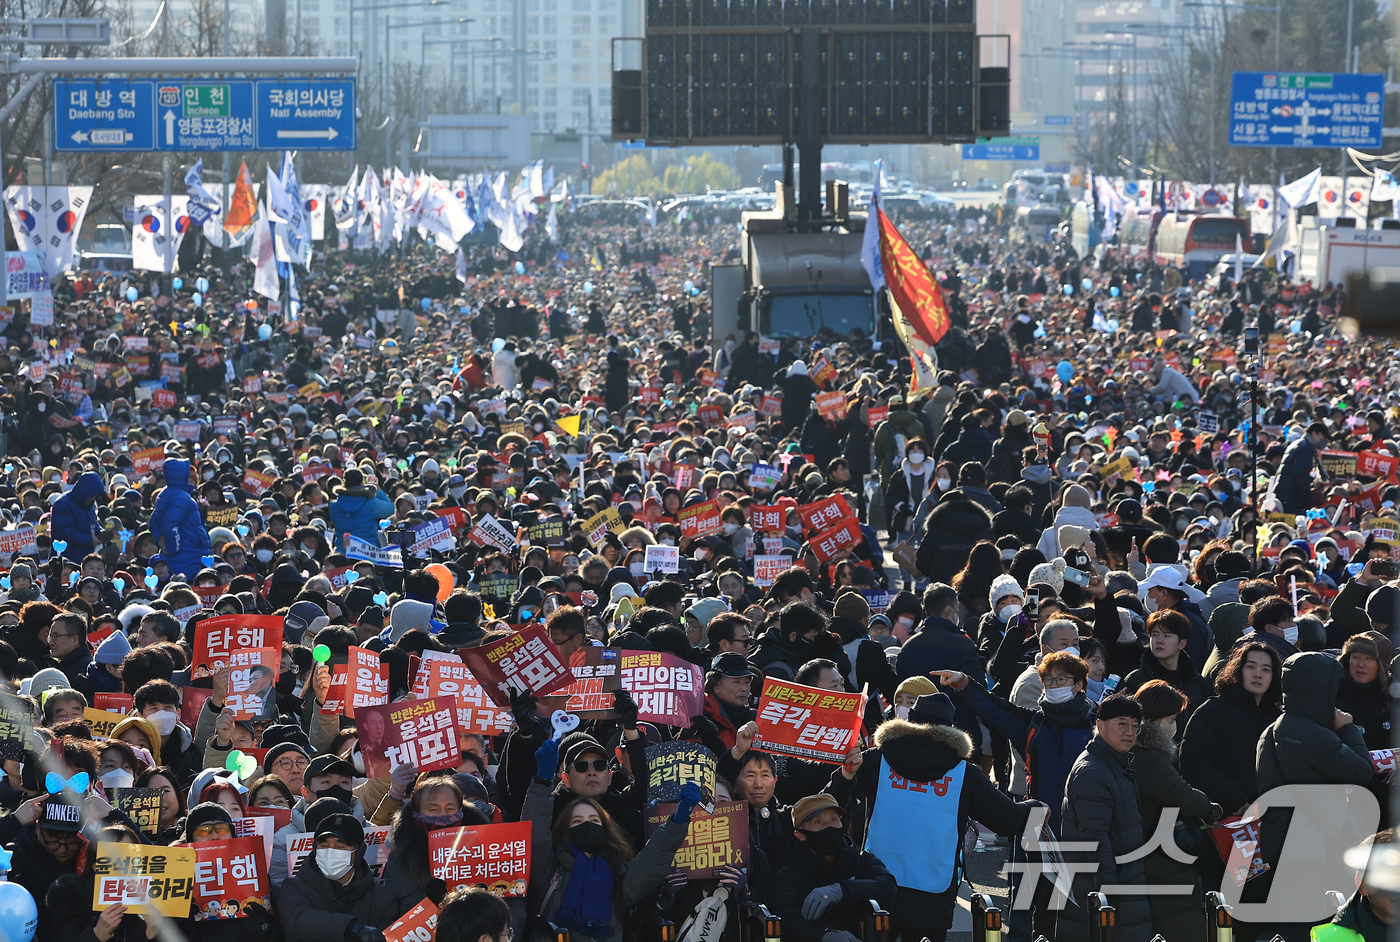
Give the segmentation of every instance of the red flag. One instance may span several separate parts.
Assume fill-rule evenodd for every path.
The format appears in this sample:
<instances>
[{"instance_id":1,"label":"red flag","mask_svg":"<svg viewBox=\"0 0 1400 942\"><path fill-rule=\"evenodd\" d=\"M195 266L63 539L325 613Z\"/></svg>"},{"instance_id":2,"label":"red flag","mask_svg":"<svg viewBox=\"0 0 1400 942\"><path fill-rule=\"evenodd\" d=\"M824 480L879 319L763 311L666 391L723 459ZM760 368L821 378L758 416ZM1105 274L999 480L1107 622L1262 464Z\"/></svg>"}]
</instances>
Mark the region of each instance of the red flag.
<instances>
[{"instance_id":1,"label":"red flag","mask_svg":"<svg viewBox=\"0 0 1400 942\"><path fill-rule=\"evenodd\" d=\"M901 317L916 336L930 346L936 345L951 326L946 303L941 288L926 265L918 258L887 216L877 208L879 220L881 261L897 322Z\"/></svg>"}]
</instances>

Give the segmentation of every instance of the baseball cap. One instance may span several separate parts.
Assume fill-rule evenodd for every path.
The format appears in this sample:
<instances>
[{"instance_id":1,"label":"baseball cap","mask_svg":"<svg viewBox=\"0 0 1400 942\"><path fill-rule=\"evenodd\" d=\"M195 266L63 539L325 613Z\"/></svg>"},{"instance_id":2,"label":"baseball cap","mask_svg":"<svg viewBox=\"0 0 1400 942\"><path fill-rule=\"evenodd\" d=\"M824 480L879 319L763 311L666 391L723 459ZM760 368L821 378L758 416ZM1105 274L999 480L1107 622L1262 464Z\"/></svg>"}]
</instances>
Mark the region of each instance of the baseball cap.
<instances>
[{"instance_id":1,"label":"baseball cap","mask_svg":"<svg viewBox=\"0 0 1400 942\"><path fill-rule=\"evenodd\" d=\"M1140 595L1144 594L1149 588L1163 588L1180 592L1185 592L1185 579L1179 571L1170 566L1162 566L1153 570L1139 586Z\"/></svg>"},{"instance_id":2,"label":"baseball cap","mask_svg":"<svg viewBox=\"0 0 1400 942\"><path fill-rule=\"evenodd\" d=\"M727 652L719 655L713 659L710 670L711 673L729 677L742 677L751 676L752 672L748 661L743 655L736 652Z\"/></svg>"},{"instance_id":3,"label":"baseball cap","mask_svg":"<svg viewBox=\"0 0 1400 942\"><path fill-rule=\"evenodd\" d=\"M800 828L801 825L820 812L829 808L835 808L844 820L846 813L837 801L831 794L823 792L800 799L792 808L792 819L794 826Z\"/></svg>"},{"instance_id":4,"label":"baseball cap","mask_svg":"<svg viewBox=\"0 0 1400 942\"><path fill-rule=\"evenodd\" d=\"M344 775L353 779L356 774L354 767L350 762L334 754L324 754L316 757L310 761L305 774L306 781L321 775L332 774Z\"/></svg>"}]
</instances>

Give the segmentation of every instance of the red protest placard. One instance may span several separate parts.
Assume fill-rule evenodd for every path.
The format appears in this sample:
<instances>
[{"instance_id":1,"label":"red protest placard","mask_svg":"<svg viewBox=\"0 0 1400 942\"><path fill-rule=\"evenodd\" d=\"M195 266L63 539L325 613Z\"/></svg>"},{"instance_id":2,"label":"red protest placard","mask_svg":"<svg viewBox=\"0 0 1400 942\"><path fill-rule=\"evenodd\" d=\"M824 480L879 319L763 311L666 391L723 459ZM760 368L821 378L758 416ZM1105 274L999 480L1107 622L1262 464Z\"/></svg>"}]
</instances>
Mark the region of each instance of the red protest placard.
<instances>
[{"instance_id":1,"label":"red protest placard","mask_svg":"<svg viewBox=\"0 0 1400 942\"><path fill-rule=\"evenodd\" d=\"M227 664L232 651L247 648L276 648L280 653L283 637L283 618L278 616L244 615L235 614L219 616L201 621L197 626L193 660L191 665L192 677L206 677ZM280 667L280 658L276 666Z\"/></svg>"},{"instance_id":2,"label":"red protest placard","mask_svg":"<svg viewBox=\"0 0 1400 942\"><path fill-rule=\"evenodd\" d=\"M328 663L326 666L330 673L330 686L325 700L322 704L320 711L321 715L339 715L346 710L346 689L348 673L348 666L344 663Z\"/></svg>"},{"instance_id":3,"label":"red protest placard","mask_svg":"<svg viewBox=\"0 0 1400 942\"><path fill-rule=\"evenodd\" d=\"M281 648L279 647L240 648L231 652L228 657L229 677L226 707L234 711L235 720L266 718L274 718L277 714L276 694L274 688L281 662Z\"/></svg>"},{"instance_id":4,"label":"red protest placard","mask_svg":"<svg viewBox=\"0 0 1400 942\"><path fill-rule=\"evenodd\" d=\"M146 449L132 453L133 468L132 473L135 478L143 477L155 469L162 467L165 459L165 453L163 447Z\"/></svg>"},{"instance_id":5,"label":"red protest placard","mask_svg":"<svg viewBox=\"0 0 1400 942\"><path fill-rule=\"evenodd\" d=\"M254 903L271 910L270 884L264 853L263 839L256 837L238 837L231 839L192 844L196 854L194 903L196 921L242 918L249 905Z\"/></svg>"},{"instance_id":6,"label":"red protest placard","mask_svg":"<svg viewBox=\"0 0 1400 942\"><path fill-rule=\"evenodd\" d=\"M271 820L273 833L290 824L291 808L261 807L251 806L247 809L247 815L251 817L266 817ZM247 755L249 750L243 750Z\"/></svg>"},{"instance_id":7,"label":"red protest placard","mask_svg":"<svg viewBox=\"0 0 1400 942\"><path fill-rule=\"evenodd\" d=\"M1357 467L1356 472L1358 476L1382 478L1390 476L1396 469L1397 463L1397 457L1372 451L1360 451L1357 456Z\"/></svg>"},{"instance_id":8,"label":"red protest placard","mask_svg":"<svg viewBox=\"0 0 1400 942\"><path fill-rule=\"evenodd\" d=\"M457 767L461 760L459 745L455 697L434 697L420 700L406 700L384 705L362 707L356 718L360 748L369 777L384 777L401 764L413 765L421 772Z\"/></svg>"},{"instance_id":9,"label":"red protest placard","mask_svg":"<svg viewBox=\"0 0 1400 942\"><path fill-rule=\"evenodd\" d=\"M889 411L888 403L880 405L872 405L867 408L867 419L868 425L873 431L879 424L887 419Z\"/></svg>"},{"instance_id":10,"label":"red protest placard","mask_svg":"<svg viewBox=\"0 0 1400 942\"><path fill-rule=\"evenodd\" d=\"M645 405L651 405L659 403L661 394L661 388L653 386L647 386L641 388L639 392L640 401Z\"/></svg>"},{"instance_id":11,"label":"red protest placard","mask_svg":"<svg viewBox=\"0 0 1400 942\"><path fill-rule=\"evenodd\" d=\"M749 506L749 524L756 532L777 533L783 530L784 513L782 508L776 505L754 505Z\"/></svg>"},{"instance_id":12,"label":"red protest placard","mask_svg":"<svg viewBox=\"0 0 1400 942\"><path fill-rule=\"evenodd\" d=\"M451 507L447 508L432 508L431 512L447 520L452 531L457 532L465 528L468 519L464 510L460 507Z\"/></svg>"},{"instance_id":13,"label":"red protest placard","mask_svg":"<svg viewBox=\"0 0 1400 942\"><path fill-rule=\"evenodd\" d=\"M812 503L798 506L797 511L804 527L808 532L826 529L846 519L855 519L844 499L840 494L834 495Z\"/></svg>"},{"instance_id":14,"label":"red protest placard","mask_svg":"<svg viewBox=\"0 0 1400 942\"><path fill-rule=\"evenodd\" d=\"M765 678L757 716L759 732L753 746L765 751L799 756L840 765L858 738L865 699L864 694L839 692L809 687L772 678Z\"/></svg>"},{"instance_id":15,"label":"red protest placard","mask_svg":"<svg viewBox=\"0 0 1400 942\"><path fill-rule=\"evenodd\" d=\"M682 537L699 538L721 532L723 528L720 509L716 501L710 500L705 502L682 508L678 514Z\"/></svg>"},{"instance_id":16,"label":"red protest placard","mask_svg":"<svg viewBox=\"0 0 1400 942\"><path fill-rule=\"evenodd\" d=\"M640 721L688 727L692 718L699 715L704 707L703 674L697 665L669 653L653 651L623 651L620 662L621 684L638 704Z\"/></svg>"},{"instance_id":17,"label":"red protest placard","mask_svg":"<svg viewBox=\"0 0 1400 942\"><path fill-rule=\"evenodd\" d=\"M808 542L819 563L824 563L844 557L859 543L861 536L858 525L854 520L849 519L836 526L818 533L810 538Z\"/></svg>"},{"instance_id":18,"label":"red protest placard","mask_svg":"<svg viewBox=\"0 0 1400 942\"><path fill-rule=\"evenodd\" d=\"M540 697L565 687L575 679L558 649L551 641L542 625L533 624L507 638L503 638L488 645L464 649L460 653L468 668L481 684L487 695L499 706L509 707L509 691L527 692Z\"/></svg>"},{"instance_id":19,"label":"red protest placard","mask_svg":"<svg viewBox=\"0 0 1400 942\"><path fill-rule=\"evenodd\" d=\"M781 414L782 400L766 394L761 402L758 410L759 414L770 417L775 417Z\"/></svg>"},{"instance_id":20,"label":"red protest placard","mask_svg":"<svg viewBox=\"0 0 1400 942\"><path fill-rule=\"evenodd\" d=\"M837 375L837 371L827 358L823 356L818 356L813 365L812 380L824 389Z\"/></svg>"},{"instance_id":21,"label":"red protest placard","mask_svg":"<svg viewBox=\"0 0 1400 942\"><path fill-rule=\"evenodd\" d=\"M176 393L172 390L156 389L152 393L152 401L154 406L158 409L165 410L174 408L177 401Z\"/></svg>"},{"instance_id":22,"label":"red protest placard","mask_svg":"<svg viewBox=\"0 0 1400 942\"><path fill-rule=\"evenodd\" d=\"M530 862L530 825L527 821L469 827L443 828L429 832L431 875L444 881L450 889L461 886L479 887L501 897L525 897L527 890Z\"/></svg>"},{"instance_id":23,"label":"red protest placard","mask_svg":"<svg viewBox=\"0 0 1400 942\"><path fill-rule=\"evenodd\" d=\"M251 469L246 469L241 484L241 489L254 496L261 495L273 486L277 479L276 475L259 472Z\"/></svg>"},{"instance_id":24,"label":"red protest placard","mask_svg":"<svg viewBox=\"0 0 1400 942\"><path fill-rule=\"evenodd\" d=\"M386 942L434 942L439 910L430 900L424 899L383 931Z\"/></svg>"},{"instance_id":25,"label":"red protest placard","mask_svg":"<svg viewBox=\"0 0 1400 942\"><path fill-rule=\"evenodd\" d=\"M354 718L356 709L387 703L389 690L388 665L382 663L377 652L351 645L347 667L346 691L347 695L346 715Z\"/></svg>"},{"instance_id":26,"label":"red protest placard","mask_svg":"<svg viewBox=\"0 0 1400 942\"><path fill-rule=\"evenodd\" d=\"M195 687L181 686L180 690L182 699L180 709L180 722L192 730L196 728L200 711L203 709L205 703L212 694L212 689Z\"/></svg>"},{"instance_id":27,"label":"red protest placard","mask_svg":"<svg viewBox=\"0 0 1400 942\"><path fill-rule=\"evenodd\" d=\"M817 393L816 400L819 414L823 416L840 416L846 412L847 406L845 394L839 391Z\"/></svg>"},{"instance_id":28,"label":"red protest placard","mask_svg":"<svg viewBox=\"0 0 1400 942\"><path fill-rule=\"evenodd\" d=\"M554 710L561 709L585 719L612 718L613 691L622 687L617 650L588 646L575 651L570 660L570 669L576 680L552 696L539 699L544 712L552 714Z\"/></svg>"},{"instance_id":29,"label":"red protest placard","mask_svg":"<svg viewBox=\"0 0 1400 942\"><path fill-rule=\"evenodd\" d=\"M458 720L462 732L486 735L499 735L508 732L514 722L510 709L501 709L488 698L482 686L457 656L425 658L419 673L423 691L421 696L440 697L456 696ZM420 696L415 687L415 696Z\"/></svg>"},{"instance_id":30,"label":"red protest placard","mask_svg":"<svg viewBox=\"0 0 1400 942\"><path fill-rule=\"evenodd\" d=\"M703 405L698 408L697 415L700 421L710 426L714 426L723 423L724 419L724 412L722 407L718 405Z\"/></svg>"},{"instance_id":31,"label":"red protest placard","mask_svg":"<svg viewBox=\"0 0 1400 942\"><path fill-rule=\"evenodd\" d=\"M127 713L133 708L133 694L109 692L96 692L94 696L93 707L97 709L110 712Z\"/></svg>"}]
</instances>

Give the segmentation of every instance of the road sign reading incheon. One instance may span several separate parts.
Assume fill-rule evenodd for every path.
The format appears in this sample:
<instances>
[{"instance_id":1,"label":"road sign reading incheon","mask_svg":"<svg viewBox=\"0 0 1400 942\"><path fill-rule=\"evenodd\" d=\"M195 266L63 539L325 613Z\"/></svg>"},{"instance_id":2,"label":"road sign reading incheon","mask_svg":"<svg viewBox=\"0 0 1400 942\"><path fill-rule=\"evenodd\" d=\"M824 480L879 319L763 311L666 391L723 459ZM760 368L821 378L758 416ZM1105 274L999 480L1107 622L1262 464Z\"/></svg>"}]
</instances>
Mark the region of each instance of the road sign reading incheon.
<instances>
[{"instance_id":1,"label":"road sign reading incheon","mask_svg":"<svg viewBox=\"0 0 1400 942\"><path fill-rule=\"evenodd\" d=\"M55 149L72 152L125 152L148 151L210 152L261 150L353 150L356 145L355 88L354 79L233 79L75 80L55 79Z\"/></svg>"},{"instance_id":2,"label":"road sign reading incheon","mask_svg":"<svg viewBox=\"0 0 1400 942\"><path fill-rule=\"evenodd\" d=\"M1232 146L1311 148L1381 147L1384 112L1385 80L1384 74L1233 72L1229 138Z\"/></svg>"}]
</instances>

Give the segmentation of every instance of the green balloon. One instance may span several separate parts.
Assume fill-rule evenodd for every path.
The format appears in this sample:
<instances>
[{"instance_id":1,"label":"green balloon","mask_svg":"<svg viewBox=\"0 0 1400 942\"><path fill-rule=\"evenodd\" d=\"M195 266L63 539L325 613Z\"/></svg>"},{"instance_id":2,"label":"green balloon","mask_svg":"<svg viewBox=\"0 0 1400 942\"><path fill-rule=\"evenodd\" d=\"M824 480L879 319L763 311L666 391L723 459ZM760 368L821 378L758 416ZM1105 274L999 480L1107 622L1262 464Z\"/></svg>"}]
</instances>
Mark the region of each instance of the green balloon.
<instances>
[{"instance_id":1,"label":"green balloon","mask_svg":"<svg viewBox=\"0 0 1400 942\"><path fill-rule=\"evenodd\" d=\"M325 663L330 660L331 654L329 647L323 644L318 644L313 649L313 659L319 663Z\"/></svg>"}]
</instances>

